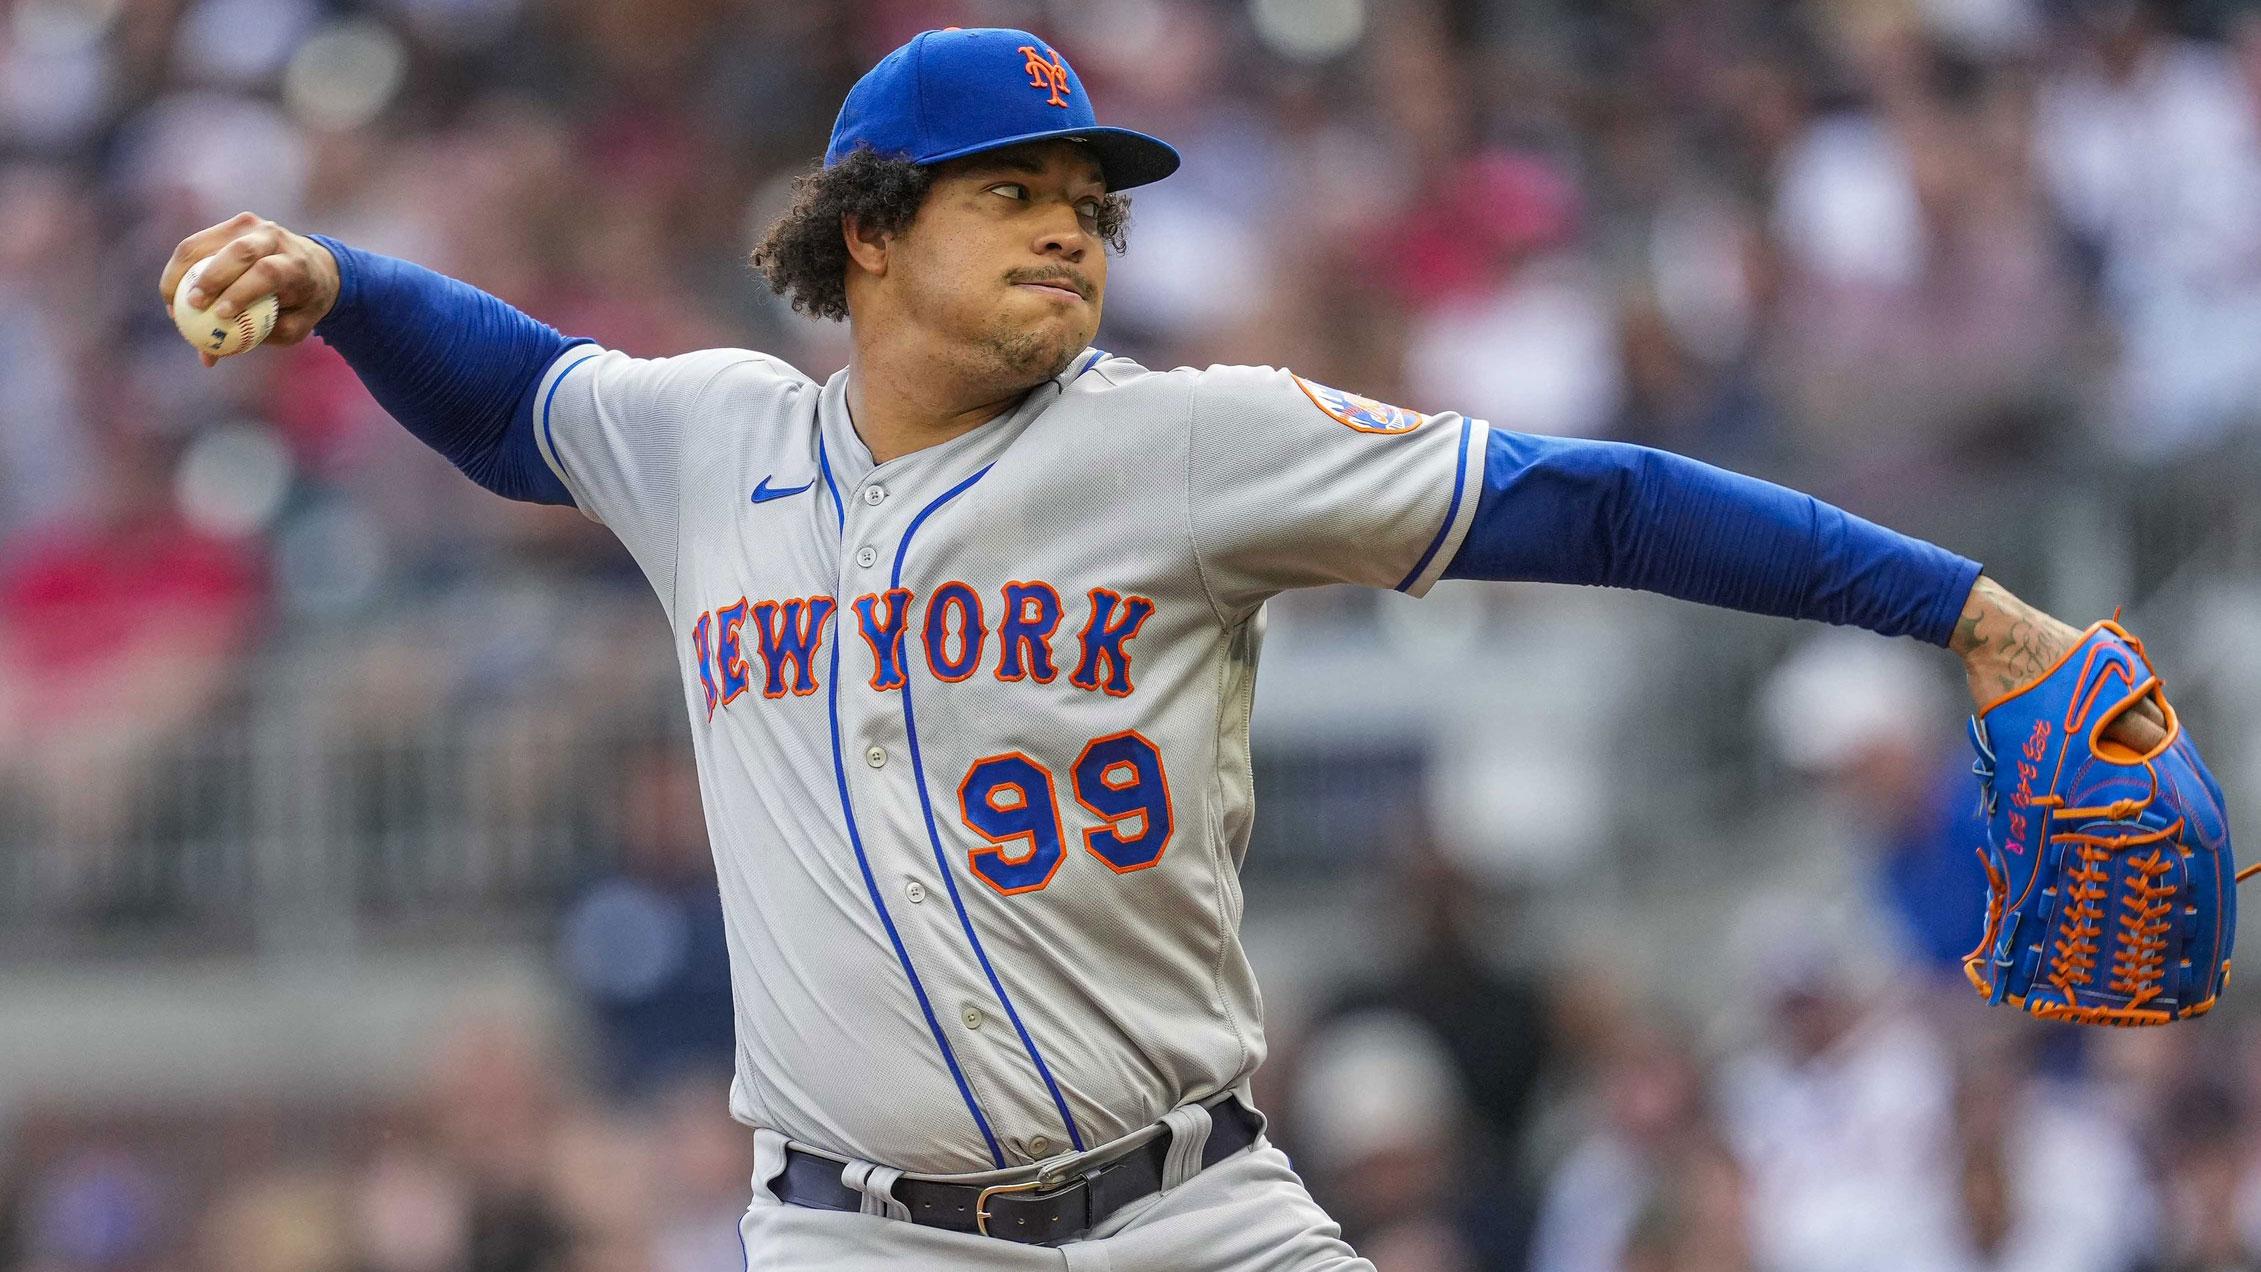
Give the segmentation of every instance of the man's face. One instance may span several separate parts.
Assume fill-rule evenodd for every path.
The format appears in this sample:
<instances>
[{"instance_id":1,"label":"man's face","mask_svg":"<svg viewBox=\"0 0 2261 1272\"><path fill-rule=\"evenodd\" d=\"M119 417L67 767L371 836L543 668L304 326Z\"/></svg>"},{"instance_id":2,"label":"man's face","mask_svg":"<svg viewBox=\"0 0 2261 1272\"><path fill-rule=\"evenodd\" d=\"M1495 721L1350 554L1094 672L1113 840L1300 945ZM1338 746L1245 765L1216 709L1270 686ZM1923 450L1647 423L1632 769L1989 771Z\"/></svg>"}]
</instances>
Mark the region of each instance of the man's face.
<instances>
[{"instance_id":1,"label":"man's face","mask_svg":"<svg viewBox=\"0 0 2261 1272\"><path fill-rule=\"evenodd\" d=\"M1109 263L1097 227L1104 187L1100 166L1082 146L1052 140L945 163L908 231L889 248L889 266L906 317L972 357L976 374L997 377L1001 388L1025 388L1059 373L1096 335Z\"/></svg>"}]
</instances>

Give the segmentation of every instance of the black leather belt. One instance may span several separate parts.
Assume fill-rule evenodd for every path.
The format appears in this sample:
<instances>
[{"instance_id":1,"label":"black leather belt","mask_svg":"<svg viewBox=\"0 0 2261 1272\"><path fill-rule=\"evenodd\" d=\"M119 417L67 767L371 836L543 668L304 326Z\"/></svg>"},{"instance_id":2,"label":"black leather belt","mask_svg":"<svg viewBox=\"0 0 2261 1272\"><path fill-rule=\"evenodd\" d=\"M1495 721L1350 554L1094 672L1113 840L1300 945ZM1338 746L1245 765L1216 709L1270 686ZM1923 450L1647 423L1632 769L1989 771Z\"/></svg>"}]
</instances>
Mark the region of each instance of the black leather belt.
<instances>
[{"instance_id":1,"label":"black leather belt","mask_svg":"<svg viewBox=\"0 0 2261 1272\"><path fill-rule=\"evenodd\" d=\"M891 1194L909 1210L913 1223L1026 1244L1049 1245L1080 1239L1116 1211L1160 1189L1171 1135L1167 1130L1144 1145L1114 1160L1067 1178L985 1186L903 1178L895 1183ZM862 1208L862 1193L842 1183L842 1161L789 1148L784 1171L770 1185L775 1195L785 1203L814 1209L855 1212ZM1230 1096L1211 1107L1212 1127L1200 1161L1204 1169L1252 1145L1260 1132L1261 1118Z\"/></svg>"}]
</instances>

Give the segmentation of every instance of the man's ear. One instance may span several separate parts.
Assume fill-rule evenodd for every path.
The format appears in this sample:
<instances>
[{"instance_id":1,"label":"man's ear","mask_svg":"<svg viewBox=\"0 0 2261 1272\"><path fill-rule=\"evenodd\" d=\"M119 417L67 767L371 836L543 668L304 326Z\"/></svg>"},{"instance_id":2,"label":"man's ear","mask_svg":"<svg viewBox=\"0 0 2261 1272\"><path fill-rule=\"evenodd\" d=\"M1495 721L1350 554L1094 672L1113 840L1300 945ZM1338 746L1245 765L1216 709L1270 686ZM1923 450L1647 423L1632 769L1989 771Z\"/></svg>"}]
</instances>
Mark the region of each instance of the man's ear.
<instances>
[{"instance_id":1,"label":"man's ear","mask_svg":"<svg viewBox=\"0 0 2261 1272\"><path fill-rule=\"evenodd\" d=\"M844 215L842 219L842 231L847 249L854 264L875 277L884 275L893 235L875 231L859 222L853 215Z\"/></svg>"}]
</instances>

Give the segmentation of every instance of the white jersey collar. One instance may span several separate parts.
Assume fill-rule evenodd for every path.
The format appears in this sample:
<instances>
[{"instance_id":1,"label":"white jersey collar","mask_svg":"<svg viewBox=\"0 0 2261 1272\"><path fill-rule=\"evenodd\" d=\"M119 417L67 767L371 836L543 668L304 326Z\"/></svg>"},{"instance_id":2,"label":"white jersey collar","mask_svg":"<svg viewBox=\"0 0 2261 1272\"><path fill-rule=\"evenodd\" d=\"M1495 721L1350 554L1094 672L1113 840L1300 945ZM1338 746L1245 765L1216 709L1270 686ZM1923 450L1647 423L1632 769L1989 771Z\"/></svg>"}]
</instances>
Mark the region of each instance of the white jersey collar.
<instances>
[{"instance_id":1,"label":"white jersey collar","mask_svg":"<svg viewBox=\"0 0 2261 1272\"><path fill-rule=\"evenodd\" d=\"M819 396L818 425L834 479L845 488L860 484L878 467L891 467L917 461L922 467L958 451L980 449L977 439L1011 429L1047 409L1075 380L1104 356L1103 351L1088 347L1078 353L1066 370L1030 390L1018 404L997 418L950 441L901 456L885 465L875 465L871 452L855 430L848 405L849 370L844 367L827 379Z\"/></svg>"}]
</instances>

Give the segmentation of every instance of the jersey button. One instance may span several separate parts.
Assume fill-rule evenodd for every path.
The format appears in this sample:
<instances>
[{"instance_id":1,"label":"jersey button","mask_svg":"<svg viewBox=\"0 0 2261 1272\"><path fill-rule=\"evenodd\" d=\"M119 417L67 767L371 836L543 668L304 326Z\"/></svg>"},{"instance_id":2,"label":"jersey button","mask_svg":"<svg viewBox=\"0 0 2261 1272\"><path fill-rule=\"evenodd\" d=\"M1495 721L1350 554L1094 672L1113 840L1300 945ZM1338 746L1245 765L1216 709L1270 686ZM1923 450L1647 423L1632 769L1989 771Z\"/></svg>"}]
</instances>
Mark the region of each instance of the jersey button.
<instances>
[{"instance_id":1,"label":"jersey button","mask_svg":"<svg viewBox=\"0 0 2261 1272\"><path fill-rule=\"evenodd\" d=\"M984 1018L983 1013L976 1007L969 1005L962 1009L961 1019L968 1030L978 1030L982 1025Z\"/></svg>"},{"instance_id":2,"label":"jersey button","mask_svg":"<svg viewBox=\"0 0 2261 1272\"><path fill-rule=\"evenodd\" d=\"M870 568L875 564L877 559L877 551L872 547L867 545L859 549L854 557L859 567Z\"/></svg>"},{"instance_id":3,"label":"jersey button","mask_svg":"<svg viewBox=\"0 0 2261 1272\"><path fill-rule=\"evenodd\" d=\"M1030 1138L1027 1143L1028 1155L1033 1158L1041 1158L1047 1155L1052 1145L1048 1138L1043 1135L1037 1135Z\"/></svg>"},{"instance_id":4,"label":"jersey button","mask_svg":"<svg viewBox=\"0 0 2261 1272\"><path fill-rule=\"evenodd\" d=\"M887 759L885 751L876 745L867 750L865 757L869 767L876 769L884 767Z\"/></svg>"},{"instance_id":5,"label":"jersey button","mask_svg":"<svg viewBox=\"0 0 2261 1272\"><path fill-rule=\"evenodd\" d=\"M876 506L883 502L886 497L886 491L882 486L875 484L864 487L861 497L867 505Z\"/></svg>"},{"instance_id":6,"label":"jersey button","mask_svg":"<svg viewBox=\"0 0 2261 1272\"><path fill-rule=\"evenodd\" d=\"M916 880L910 880L905 887L905 895L912 904L922 903L925 898L927 892L922 883Z\"/></svg>"}]
</instances>

